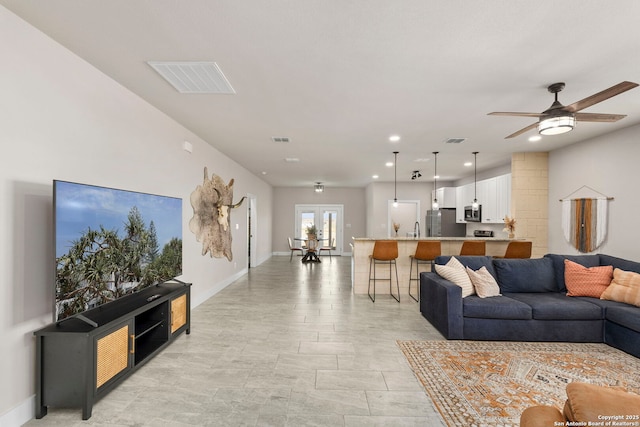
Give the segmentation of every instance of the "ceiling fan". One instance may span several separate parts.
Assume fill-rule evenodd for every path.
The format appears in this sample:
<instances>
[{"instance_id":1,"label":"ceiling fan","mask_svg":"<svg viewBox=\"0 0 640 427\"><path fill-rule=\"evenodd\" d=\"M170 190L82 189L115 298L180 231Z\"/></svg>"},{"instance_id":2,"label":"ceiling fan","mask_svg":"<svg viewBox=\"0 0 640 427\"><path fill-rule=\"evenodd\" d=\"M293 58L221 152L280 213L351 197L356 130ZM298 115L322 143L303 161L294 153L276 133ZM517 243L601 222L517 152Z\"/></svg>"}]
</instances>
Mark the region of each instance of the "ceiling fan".
<instances>
[{"instance_id":1,"label":"ceiling fan","mask_svg":"<svg viewBox=\"0 0 640 427\"><path fill-rule=\"evenodd\" d=\"M576 121L593 122L615 122L627 116L626 115L614 114L586 113L580 113L579 111L634 88L638 86L638 83L624 81L616 85L567 106L562 105L558 100L558 93L564 89L566 83L555 83L548 86L548 92L555 94L555 100L549 108L541 113L511 112L496 112L488 113L488 115L528 117L535 117L540 120L504 138L506 139L513 138L537 127L540 134L545 135L555 135L567 132L573 129Z\"/></svg>"}]
</instances>

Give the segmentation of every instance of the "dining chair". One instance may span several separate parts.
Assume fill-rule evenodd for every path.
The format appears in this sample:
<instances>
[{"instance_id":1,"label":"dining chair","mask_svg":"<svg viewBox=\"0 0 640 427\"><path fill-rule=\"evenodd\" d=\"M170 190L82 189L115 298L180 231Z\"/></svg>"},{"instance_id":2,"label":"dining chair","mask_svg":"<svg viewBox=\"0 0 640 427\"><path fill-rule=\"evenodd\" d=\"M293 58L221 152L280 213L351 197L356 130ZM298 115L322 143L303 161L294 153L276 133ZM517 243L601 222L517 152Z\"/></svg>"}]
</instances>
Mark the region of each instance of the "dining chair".
<instances>
[{"instance_id":1,"label":"dining chair","mask_svg":"<svg viewBox=\"0 0 640 427\"><path fill-rule=\"evenodd\" d=\"M327 246L321 246L319 249L319 254L320 254L324 251L328 251L330 257L330 261L332 260L332 256L331 251L335 246L335 238L332 238L330 244Z\"/></svg>"},{"instance_id":2,"label":"dining chair","mask_svg":"<svg viewBox=\"0 0 640 427\"><path fill-rule=\"evenodd\" d=\"M298 251L302 254L300 255L304 255L304 250L300 247L295 247L293 246L291 237L288 237L288 243L290 251L290 263L294 252Z\"/></svg>"}]
</instances>

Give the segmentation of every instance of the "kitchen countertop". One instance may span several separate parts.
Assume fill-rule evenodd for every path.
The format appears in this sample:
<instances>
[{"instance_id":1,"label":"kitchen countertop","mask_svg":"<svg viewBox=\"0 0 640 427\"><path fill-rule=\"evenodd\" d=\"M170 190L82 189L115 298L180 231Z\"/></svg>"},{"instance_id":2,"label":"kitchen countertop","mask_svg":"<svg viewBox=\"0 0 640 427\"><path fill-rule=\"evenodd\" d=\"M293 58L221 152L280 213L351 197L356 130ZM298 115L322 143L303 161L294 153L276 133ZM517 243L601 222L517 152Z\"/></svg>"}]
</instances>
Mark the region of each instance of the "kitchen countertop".
<instances>
[{"instance_id":1,"label":"kitchen countertop","mask_svg":"<svg viewBox=\"0 0 640 427\"><path fill-rule=\"evenodd\" d=\"M410 237L399 237L381 238L359 237L354 237L353 240L358 241L366 241L387 240L410 241L418 241L422 240L427 241L437 240L446 241L460 241L473 240L499 242L508 242L514 240L523 240L521 239L511 239L504 237L476 237L471 236L467 237L422 237L418 238Z\"/></svg>"}]
</instances>

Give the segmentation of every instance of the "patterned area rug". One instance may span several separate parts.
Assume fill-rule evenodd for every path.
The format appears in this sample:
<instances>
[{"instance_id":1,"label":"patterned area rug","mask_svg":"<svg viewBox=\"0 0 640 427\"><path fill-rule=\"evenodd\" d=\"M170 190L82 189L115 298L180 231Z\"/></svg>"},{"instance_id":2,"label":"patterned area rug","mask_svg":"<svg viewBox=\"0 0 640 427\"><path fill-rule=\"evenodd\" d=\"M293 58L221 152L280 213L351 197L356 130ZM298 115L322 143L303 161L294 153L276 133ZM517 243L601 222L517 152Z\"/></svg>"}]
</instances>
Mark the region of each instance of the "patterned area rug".
<instances>
[{"instance_id":1,"label":"patterned area rug","mask_svg":"<svg viewBox=\"0 0 640 427\"><path fill-rule=\"evenodd\" d=\"M503 342L456 341L397 341L399 346L407 358L416 375L435 404L445 421L450 427L467 426L518 426L520 414L529 406L542 405L551 405L561 409L566 399L565 386L571 382L584 382L596 384L621 386L640 395L640 360L623 352L603 344Z\"/></svg>"}]
</instances>

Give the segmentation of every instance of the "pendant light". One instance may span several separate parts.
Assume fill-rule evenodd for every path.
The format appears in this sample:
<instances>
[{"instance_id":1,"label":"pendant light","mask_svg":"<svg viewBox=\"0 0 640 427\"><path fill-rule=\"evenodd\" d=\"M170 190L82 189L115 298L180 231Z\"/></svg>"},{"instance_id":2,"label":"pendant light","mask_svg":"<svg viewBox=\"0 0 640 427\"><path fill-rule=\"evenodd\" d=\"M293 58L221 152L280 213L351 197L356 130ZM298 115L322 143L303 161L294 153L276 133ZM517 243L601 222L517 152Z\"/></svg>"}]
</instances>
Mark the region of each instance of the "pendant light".
<instances>
[{"instance_id":1,"label":"pendant light","mask_svg":"<svg viewBox=\"0 0 640 427\"><path fill-rule=\"evenodd\" d=\"M393 153L395 157L394 160L394 197L393 208L398 207L397 194L397 156L399 152L398 151L394 151Z\"/></svg>"},{"instance_id":2,"label":"pendant light","mask_svg":"<svg viewBox=\"0 0 640 427\"><path fill-rule=\"evenodd\" d=\"M440 152L433 152L434 156L434 196L432 204L432 210L436 211L439 210L439 204L437 198L437 177L438 179L437 170L437 154Z\"/></svg>"},{"instance_id":3,"label":"pendant light","mask_svg":"<svg viewBox=\"0 0 640 427\"><path fill-rule=\"evenodd\" d=\"M472 152L473 155L474 153L474 199L472 205L472 210L476 212L479 208L479 204L477 200L477 156L478 152Z\"/></svg>"}]
</instances>

